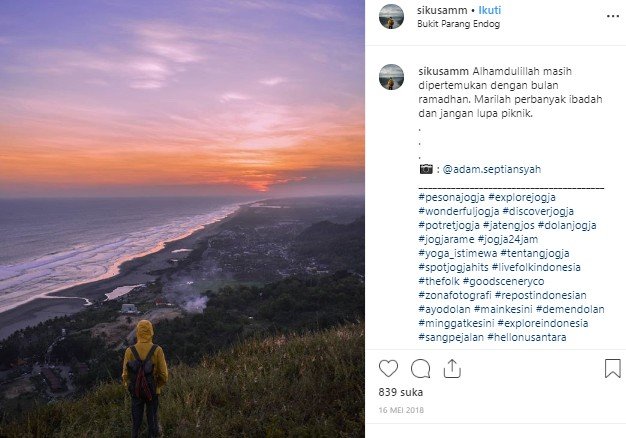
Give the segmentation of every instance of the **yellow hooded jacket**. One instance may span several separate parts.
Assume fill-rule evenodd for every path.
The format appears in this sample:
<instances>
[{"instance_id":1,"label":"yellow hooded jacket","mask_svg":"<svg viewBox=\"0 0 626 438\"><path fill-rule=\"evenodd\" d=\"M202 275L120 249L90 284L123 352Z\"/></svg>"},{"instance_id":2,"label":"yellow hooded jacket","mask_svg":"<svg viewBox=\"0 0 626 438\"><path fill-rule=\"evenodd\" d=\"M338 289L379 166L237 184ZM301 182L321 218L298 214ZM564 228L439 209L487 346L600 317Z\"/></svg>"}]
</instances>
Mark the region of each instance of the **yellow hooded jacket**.
<instances>
[{"instance_id":1,"label":"yellow hooded jacket","mask_svg":"<svg viewBox=\"0 0 626 438\"><path fill-rule=\"evenodd\" d=\"M151 322L147 320L141 320L137 325L136 333L137 339L135 346L140 357L143 361L153 345L152 340L154 333ZM154 369L153 373L157 388L157 394L160 394L162 388L166 383L168 379L168 371L163 350L159 345L154 352L152 357L152 361L154 365ZM124 355L122 375L123 384L127 386L129 377L127 367L128 361L134 360L134 356L130 348L127 348Z\"/></svg>"}]
</instances>

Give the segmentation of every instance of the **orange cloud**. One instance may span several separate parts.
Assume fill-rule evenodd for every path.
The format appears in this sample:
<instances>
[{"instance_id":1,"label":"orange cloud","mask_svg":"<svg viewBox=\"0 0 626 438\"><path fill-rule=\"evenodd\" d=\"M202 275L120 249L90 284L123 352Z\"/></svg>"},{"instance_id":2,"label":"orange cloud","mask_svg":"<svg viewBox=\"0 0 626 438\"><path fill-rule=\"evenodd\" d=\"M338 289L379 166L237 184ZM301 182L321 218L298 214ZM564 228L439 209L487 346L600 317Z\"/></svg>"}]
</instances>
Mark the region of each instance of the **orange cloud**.
<instances>
[{"instance_id":1,"label":"orange cloud","mask_svg":"<svg viewBox=\"0 0 626 438\"><path fill-rule=\"evenodd\" d=\"M280 111L269 112L257 120L252 120L250 115L229 115L236 120L232 124L206 123L202 131L202 119L180 120L158 127L159 122L147 122L133 126L116 123L113 119L103 123L77 123L69 117L76 125L37 123L38 130L19 129L20 126L0 127L0 182L8 185L15 184L79 186L84 185L199 185L226 184L239 186L261 192L267 191L272 185L305 180L304 174L317 170L332 169L337 171L361 169L364 164L363 137L363 123L358 110L354 116L338 118L339 109L326 107L280 119ZM118 131L106 131L112 125L116 126Z\"/></svg>"}]
</instances>

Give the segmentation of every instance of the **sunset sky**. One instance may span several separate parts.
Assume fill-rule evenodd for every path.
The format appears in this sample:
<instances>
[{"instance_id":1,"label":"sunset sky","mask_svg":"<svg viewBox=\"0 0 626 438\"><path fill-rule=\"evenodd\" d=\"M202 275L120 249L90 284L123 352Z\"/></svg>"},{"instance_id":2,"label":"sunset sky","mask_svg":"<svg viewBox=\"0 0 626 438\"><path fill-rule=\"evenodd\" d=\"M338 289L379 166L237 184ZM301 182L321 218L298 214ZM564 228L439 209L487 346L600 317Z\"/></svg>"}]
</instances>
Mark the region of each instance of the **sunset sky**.
<instances>
[{"instance_id":1,"label":"sunset sky","mask_svg":"<svg viewBox=\"0 0 626 438\"><path fill-rule=\"evenodd\" d=\"M363 1L214 0L162 1L97 0L50 1L0 1L0 197L41 196L72 196L258 194L294 195L305 194L362 193L364 168L363 27Z\"/></svg>"}]
</instances>

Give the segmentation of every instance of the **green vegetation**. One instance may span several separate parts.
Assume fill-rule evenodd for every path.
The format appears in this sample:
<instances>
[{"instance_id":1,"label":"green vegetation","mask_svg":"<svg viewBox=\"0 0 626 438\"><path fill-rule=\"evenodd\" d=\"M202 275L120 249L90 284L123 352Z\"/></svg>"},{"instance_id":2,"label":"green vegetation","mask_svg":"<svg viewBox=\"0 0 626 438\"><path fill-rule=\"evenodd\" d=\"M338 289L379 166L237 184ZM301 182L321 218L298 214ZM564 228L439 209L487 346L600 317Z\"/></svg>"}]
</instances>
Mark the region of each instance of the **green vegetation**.
<instances>
[{"instance_id":1,"label":"green vegetation","mask_svg":"<svg viewBox=\"0 0 626 438\"><path fill-rule=\"evenodd\" d=\"M337 325L364 320L364 282L359 276L343 271L331 275L302 278L289 278L262 286L239 285L222 287L218 292L207 291L208 303L203 313L187 315L155 324L155 342L163 347L169 364L198 364L205 356L215 354L242 340L291 333L301 333L326 329ZM119 381L123 351L107 346L101 337L93 337L87 329L89 315L93 316L92 325L99 320L114 320L119 317L119 303L107 303L100 308L92 308L71 317L60 318L37 326L42 330L26 329L27 336L15 334L3 345L10 346L17 353L12 357L24 357L37 346L43 353L53 340L58 338L63 327L69 332L64 339L57 341L51 351L50 358L74 366L78 362L88 363L88 372L74 376L74 384L80 395L90 391L93 386L104 382ZM30 410L40 399L31 395L25 395L11 401L0 399L0 423ZM44 354L39 353L37 357L43 358Z\"/></svg>"},{"instance_id":2,"label":"green vegetation","mask_svg":"<svg viewBox=\"0 0 626 438\"><path fill-rule=\"evenodd\" d=\"M97 302L80 313L48 321L14 334L0 344L0 370L5 370L5 391L0 394L0 436L127 436L130 430L128 397L119 383L125 339L138 318L120 317L121 302L133 302L141 312L168 313L168 308L158 309L156 300L173 302L171 318L184 309L198 309L202 311L155 322L155 342L163 347L174 376L162 400L161 418L166 436L363 436L363 398L364 242L363 202L338 198L331 204L324 200L281 200L280 208L248 208L193 245L193 249L177 262L151 266L155 280L116 301ZM73 373L71 394L52 395L35 365L44 361L59 365L59 375ZM128 262L141 268L139 259Z\"/></svg>"},{"instance_id":3,"label":"green vegetation","mask_svg":"<svg viewBox=\"0 0 626 438\"><path fill-rule=\"evenodd\" d=\"M0 343L0 367L8 367L18 359L28 359L33 362L37 361L43 362L48 348L54 340L60 337L62 328L74 332L89 329L94 325L94 321L102 322L115 320L119 314L119 304L115 302L106 302L99 306L91 307L71 316L59 317L46 321L19 331Z\"/></svg>"},{"instance_id":4,"label":"green vegetation","mask_svg":"<svg viewBox=\"0 0 626 438\"><path fill-rule=\"evenodd\" d=\"M364 244L365 228L365 217L363 216L348 224L339 224L328 221L317 222L306 229L297 237L294 247L297 253L302 256L316 257L318 261L333 270L345 269L351 267L360 274L364 274L365 264Z\"/></svg>"},{"instance_id":5,"label":"green vegetation","mask_svg":"<svg viewBox=\"0 0 626 438\"><path fill-rule=\"evenodd\" d=\"M331 276L313 277L306 279L290 278L260 287L243 285L232 287L227 285L217 293L208 293L209 300L203 313L161 322L155 326L155 341L165 349L167 359L174 362L196 363L204 356L220 350L238 339L243 339L249 336L322 329L346 322L355 322L364 318L364 285L361 279L346 272L341 272Z\"/></svg>"},{"instance_id":6,"label":"green vegetation","mask_svg":"<svg viewBox=\"0 0 626 438\"><path fill-rule=\"evenodd\" d=\"M311 276L307 278L289 278L262 286L240 284L221 288L218 292L207 291L208 302L203 314L191 314L169 321L164 321L156 325L156 341L182 361L196 361L206 354L215 352L241 337L245 337L255 333L324 328L347 321L355 321L364 317L364 285L361 278L343 271L327 276ZM51 358L67 363L72 360L98 362L111 352L100 338L90 336L87 330L97 322L114 321L119 317L119 302L105 302L97 306L71 316L53 319L16 333L0 344L1 364L8 366L19 358L43 361L47 349L60 335L63 327L69 334L53 348Z\"/></svg>"},{"instance_id":7,"label":"green vegetation","mask_svg":"<svg viewBox=\"0 0 626 438\"><path fill-rule=\"evenodd\" d=\"M283 335L250 339L202 361L194 367L182 365L171 369L172 378L160 400L160 421L165 435L172 437L206 436L219 437L239 436L244 437L312 437L322 436L343 437L364 436L364 325L359 323L340 326L326 331L287 336ZM130 430L130 400L121 384L107 383L99 386L75 401L65 401L38 408L21 420L0 427L0 436L15 437L103 437L126 436Z\"/></svg>"}]
</instances>

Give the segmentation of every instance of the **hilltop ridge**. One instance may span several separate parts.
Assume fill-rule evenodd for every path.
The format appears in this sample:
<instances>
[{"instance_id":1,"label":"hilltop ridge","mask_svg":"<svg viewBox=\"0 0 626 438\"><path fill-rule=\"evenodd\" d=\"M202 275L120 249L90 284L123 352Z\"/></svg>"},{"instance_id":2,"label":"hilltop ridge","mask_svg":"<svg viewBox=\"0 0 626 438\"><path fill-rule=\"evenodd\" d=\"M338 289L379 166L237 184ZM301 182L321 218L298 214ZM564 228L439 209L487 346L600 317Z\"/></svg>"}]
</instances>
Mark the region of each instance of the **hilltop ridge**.
<instances>
[{"instance_id":1,"label":"hilltop ridge","mask_svg":"<svg viewBox=\"0 0 626 438\"><path fill-rule=\"evenodd\" d=\"M171 369L171 378L160 401L160 420L164 436L175 437L229 437L233 436L252 437L324 436L343 437L363 436L364 432L364 323L342 325L322 332L297 335L280 335L248 340L202 361L196 366L179 365ZM40 407L19 420L0 427L0 436L13 437L110 437L127 435L130 430L130 399L121 384L107 383L98 386L81 398Z\"/></svg>"}]
</instances>

